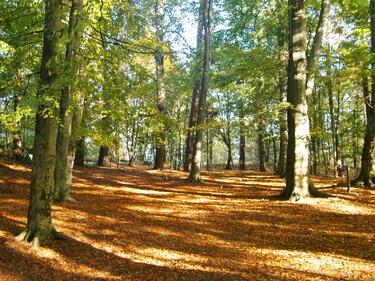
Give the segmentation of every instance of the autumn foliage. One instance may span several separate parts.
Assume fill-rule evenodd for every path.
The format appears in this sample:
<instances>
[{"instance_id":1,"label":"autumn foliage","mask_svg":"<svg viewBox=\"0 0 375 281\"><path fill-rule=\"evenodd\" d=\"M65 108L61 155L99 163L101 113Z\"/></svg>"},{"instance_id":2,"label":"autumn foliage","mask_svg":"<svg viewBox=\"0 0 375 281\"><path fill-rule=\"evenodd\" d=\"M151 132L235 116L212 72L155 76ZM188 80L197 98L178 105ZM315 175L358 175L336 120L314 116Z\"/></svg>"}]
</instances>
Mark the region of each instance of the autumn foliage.
<instances>
[{"instance_id":1,"label":"autumn foliage","mask_svg":"<svg viewBox=\"0 0 375 281\"><path fill-rule=\"evenodd\" d=\"M59 241L49 241L45 246L35 250L27 243L9 240L24 228L27 214L30 172L29 167L2 160L0 166L0 280L262 280L375 280L375 222L374 215L375 189L352 188L349 193L332 178L314 177L313 181L318 188L335 196L327 199L312 199L297 203L269 200L270 196L278 194L284 185L283 181L268 173L248 171L203 172L204 183L190 184L185 181L187 174L182 172L148 170L142 167L98 168L80 168L74 172L72 195L77 199L78 203L55 204L53 208L53 219L56 229L68 239Z\"/></svg>"}]
</instances>

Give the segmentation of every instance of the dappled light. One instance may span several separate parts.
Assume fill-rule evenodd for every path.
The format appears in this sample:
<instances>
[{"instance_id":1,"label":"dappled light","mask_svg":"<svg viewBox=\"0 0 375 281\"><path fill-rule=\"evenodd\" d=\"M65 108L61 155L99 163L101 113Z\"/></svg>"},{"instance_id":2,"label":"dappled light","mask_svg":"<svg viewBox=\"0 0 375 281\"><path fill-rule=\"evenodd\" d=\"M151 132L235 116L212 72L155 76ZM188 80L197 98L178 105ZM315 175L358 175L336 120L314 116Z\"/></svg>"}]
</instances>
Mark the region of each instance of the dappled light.
<instances>
[{"instance_id":1,"label":"dappled light","mask_svg":"<svg viewBox=\"0 0 375 281\"><path fill-rule=\"evenodd\" d=\"M282 189L283 182L271 174L247 171L204 172L205 182L200 184L190 184L185 181L186 173L173 171L154 171L137 168L85 168L75 171L72 194L80 203L54 204L53 219L56 229L68 239L50 242L44 247L33 251L26 243L19 243L8 240L21 231L26 221L28 188L19 182L30 176L26 167L3 162L0 169L7 172L3 178L14 190L10 193L1 193L0 237L2 254L0 276L14 276L13 280L45 280L45 276L54 276L53 280L258 280L365 280L374 280L375 226L373 201L375 195L372 190L354 189L348 194L343 187L334 187L340 180L314 178L315 183L337 197L323 199L312 199L299 204L269 200L269 196L276 194ZM15 268L11 262L16 259L23 266ZM36 270L34 264L44 264ZM364 201L356 199L361 197L367 197Z\"/></svg>"}]
</instances>

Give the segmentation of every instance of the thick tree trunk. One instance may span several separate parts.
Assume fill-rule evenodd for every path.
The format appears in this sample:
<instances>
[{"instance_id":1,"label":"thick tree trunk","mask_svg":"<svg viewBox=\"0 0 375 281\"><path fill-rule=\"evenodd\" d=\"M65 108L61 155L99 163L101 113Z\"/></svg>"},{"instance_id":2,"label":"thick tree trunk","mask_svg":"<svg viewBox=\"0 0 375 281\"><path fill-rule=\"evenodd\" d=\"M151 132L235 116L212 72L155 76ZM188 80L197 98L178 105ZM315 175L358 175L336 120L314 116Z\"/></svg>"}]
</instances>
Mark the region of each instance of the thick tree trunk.
<instances>
[{"instance_id":1,"label":"thick tree trunk","mask_svg":"<svg viewBox=\"0 0 375 281\"><path fill-rule=\"evenodd\" d=\"M32 175L30 189L30 196L27 225L24 231L15 238L17 240L24 240L32 243L33 247L45 242L51 236L56 238L58 236L53 226L51 216L53 195L56 148L57 118L57 111L53 104L58 100L61 89L57 87L60 76L60 58L59 42L61 35L61 21L64 1L60 0L46 0L45 13L45 25L43 41L43 48L40 73L40 83L38 95L43 100L52 100L52 102L40 104L36 115L36 119L33 162L32 167Z\"/></svg>"},{"instance_id":2,"label":"thick tree trunk","mask_svg":"<svg viewBox=\"0 0 375 281\"><path fill-rule=\"evenodd\" d=\"M363 148L362 155L362 161L360 173L358 177L354 182L355 185L362 183L367 187L375 184L375 64L374 60L371 60L372 64L371 65L371 91L364 91L364 99L366 107L366 112L367 118L366 129ZM370 0L370 7L369 12L370 16L371 38L371 54L373 58L375 55L375 0ZM364 89L367 87L365 85Z\"/></svg>"},{"instance_id":3,"label":"thick tree trunk","mask_svg":"<svg viewBox=\"0 0 375 281\"><path fill-rule=\"evenodd\" d=\"M56 150L55 184L54 191L54 199L56 202L73 201L75 200L68 195L71 184L72 171L74 158L75 150L72 150L75 145L71 139L72 133L72 127L73 113L71 108L72 100L72 92L74 88L73 84L78 71L77 54L80 45L82 34L81 20L83 9L83 0L71 0L71 6L69 18L69 22L68 35L70 39L66 47L66 54L65 61L66 67L65 72L66 78L69 82L69 84L65 85L61 93L60 108L60 112L59 116L62 124L58 127ZM76 121L81 119L76 113ZM76 123L76 127L80 126Z\"/></svg>"},{"instance_id":4,"label":"thick tree trunk","mask_svg":"<svg viewBox=\"0 0 375 281\"><path fill-rule=\"evenodd\" d=\"M205 121L206 111L206 100L208 89L210 66L211 68L211 29L212 13L213 5L212 0L202 0L204 3L203 7L204 7L203 25L204 27L204 53L203 68L201 84L201 89L199 99L197 122L197 126L203 125ZM196 132L193 150L193 157L192 168L188 180L192 182L197 182L201 181L200 172L201 159L202 149L202 145L203 129L199 127Z\"/></svg>"},{"instance_id":5,"label":"thick tree trunk","mask_svg":"<svg viewBox=\"0 0 375 281\"><path fill-rule=\"evenodd\" d=\"M156 153L155 158L154 169L166 169L166 112L166 98L164 84L164 55L163 50L158 50L155 55L156 69L156 76L158 105L157 106L160 116L162 120L159 133L157 138L156 145ZM155 25L157 41L157 44L162 44L164 40L163 15L163 9L162 5L159 0L156 0L155 5Z\"/></svg>"},{"instance_id":6,"label":"thick tree trunk","mask_svg":"<svg viewBox=\"0 0 375 281\"><path fill-rule=\"evenodd\" d=\"M191 169L193 158L193 150L195 135L195 130L193 129L197 123L197 118L198 108L201 86L201 75L200 66L196 65L193 73L195 77L194 85L192 93L192 98L188 130L186 144L184 164L184 171L189 172ZM196 61L198 62L202 56L203 34L203 25L204 5L204 1L200 0L200 5L198 23L196 53Z\"/></svg>"},{"instance_id":7,"label":"thick tree trunk","mask_svg":"<svg viewBox=\"0 0 375 281\"><path fill-rule=\"evenodd\" d=\"M286 181L286 187L279 196L283 198L295 201L311 196L309 168L309 151L310 133L306 92L306 37L307 19L304 0L289 0L289 26L290 30L289 35L289 56L288 79L288 101L294 107L288 109L288 137L287 158Z\"/></svg>"},{"instance_id":8,"label":"thick tree trunk","mask_svg":"<svg viewBox=\"0 0 375 281\"><path fill-rule=\"evenodd\" d=\"M108 165L109 161L108 157L109 153L109 148L105 146L100 146L99 155L97 163L98 166L103 166L101 167Z\"/></svg>"}]
</instances>

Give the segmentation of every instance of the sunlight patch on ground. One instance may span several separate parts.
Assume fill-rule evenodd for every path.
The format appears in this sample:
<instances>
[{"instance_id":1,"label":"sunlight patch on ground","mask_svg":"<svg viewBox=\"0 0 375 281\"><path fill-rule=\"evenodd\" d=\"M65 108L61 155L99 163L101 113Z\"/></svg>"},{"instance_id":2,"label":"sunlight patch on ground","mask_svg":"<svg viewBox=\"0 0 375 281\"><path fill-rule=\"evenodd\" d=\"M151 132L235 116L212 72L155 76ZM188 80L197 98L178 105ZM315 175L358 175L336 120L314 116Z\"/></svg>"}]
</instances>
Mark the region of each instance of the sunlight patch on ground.
<instances>
[{"instance_id":1,"label":"sunlight patch on ground","mask_svg":"<svg viewBox=\"0 0 375 281\"><path fill-rule=\"evenodd\" d=\"M373 208L368 207L361 205L363 206L354 205L353 203L342 200L336 199L320 199L326 201L325 204L319 204L318 202L318 206L310 206L315 208L319 208L319 210L333 213L337 213L355 215L375 215L375 212Z\"/></svg>"},{"instance_id":2,"label":"sunlight patch on ground","mask_svg":"<svg viewBox=\"0 0 375 281\"><path fill-rule=\"evenodd\" d=\"M355 258L325 253L317 253L297 251L272 249L254 249L249 250L250 252L268 256L272 255L274 259L265 259L264 263L270 266L279 266L285 268L317 274L322 274L337 278L342 278L352 280L375 280L375 272L374 263ZM351 271L347 269L352 269Z\"/></svg>"},{"instance_id":3,"label":"sunlight patch on ground","mask_svg":"<svg viewBox=\"0 0 375 281\"><path fill-rule=\"evenodd\" d=\"M118 278L111 278L112 276L110 272L99 270L96 268L91 268L91 267L76 263L54 251L43 247L39 247L35 249L31 247L29 243L25 242L15 242L11 241L6 243L6 246L11 249L25 255L32 256L39 259L46 260L53 260L53 262L48 265L60 270L69 273L75 273L82 276L86 276L88 278L110 278L114 280Z\"/></svg>"}]
</instances>

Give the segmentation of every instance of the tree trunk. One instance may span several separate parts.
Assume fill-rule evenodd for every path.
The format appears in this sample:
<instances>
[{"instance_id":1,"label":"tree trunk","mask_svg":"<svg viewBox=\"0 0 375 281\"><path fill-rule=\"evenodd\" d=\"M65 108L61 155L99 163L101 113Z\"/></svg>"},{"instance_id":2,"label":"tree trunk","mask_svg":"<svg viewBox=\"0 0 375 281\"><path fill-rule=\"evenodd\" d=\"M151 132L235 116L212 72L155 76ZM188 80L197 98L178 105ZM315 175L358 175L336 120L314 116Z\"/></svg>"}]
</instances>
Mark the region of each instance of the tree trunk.
<instances>
[{"instance_id":1,"label":"tree trunk","mask_svg":"<svg viewBox=\"0 0 375 281\"><path fill-rule=\"evenodd\" d=\"M69 84L65 85L61 93L60 108L60 112L59 116L62 124L58 127L56 149L55 185L54 190L54 198L55 202L76 201L68 195L71 184L72 172L75 150L71 150L76 146L72 143L76 140L71 140L72 132L72 127L73 113L71 108L72 100L72 92L74 88L74 83L78 69L77 54L80 44L83 30L80 25L82 20L83 4L83 0L71 0L71 6L69 20L68 35L70 39L66 47L66 51L65 64L66 62L65 74ZM75 122L80 121L81 117L76 114L76 118ZM74 126L78 127L79 123Z\"/></svg>"},{"instance_id":2,"label":"tree trunk","mask_svg":"<svg viewBox=\"0 0 375 281\"><path fill-rule=\"evenodd\" d=\"M164 53L162 47L158 47L162 50L158 50L155 55L156 69L156 73L157 93L158 103L157 107L160 114L160 118L162 118L160 129L157 139L156 148L156 153L155 158L154 169L166 169L166 103L166 98L164 84ZM156 0L155 5L155 21L154 25L156 30L157 44L161 45L164 41L163 14L163 9L162 5L159 0Z\"/></svg>"},{"instance_id":3,"label":"tree trunk","mask_svg":"<svg viewBox=\"0 0 375 281\"><path fill-rule=\"evenodd\" d=\"M108 156L109 154L109 148L105 146L100 146L99 155L97 163L98 166L107 166L109 162Z\"/></svg>"},{"instance_id":4,"label":"tree trunk","mask_svg":"<svg viewBox=\"0 0 375 281\"><path fill-rule=\"evenodd\" d=\"M85 150L85 138L83 137L80 139L79 139L76 145L76 149L74 162L74 166L78 166L82 167L84 166Z\"/></svg>"},{"instance_id":5,"label":"tree trunk","mask_svg":"<svg viewBox=\"0 0 375 281\"><path fill-rule=\"evenodd\" d=\"M282 107L280 111L279 120L280 124L279 131L280 137L279 150L279 154L277 166L276 173L280 178L285 178L286 162L286 157L288 137L287 128L287 111L285 107L287 100L287 84L286 73L284 65L288 58L288 53L284 49L285 44L286 40L286 33L283 28L284 14L282 13L285 0L278 1L278 8L280 15L278 20L279 26L277 35L278 43L278 56L282 67L278 74L279 78L279 84L280 100Z\"/></svg>"},{"instance_id":6,"label":"tree trunk","mask_svg":"<svg viewBox=\"0 0 375 281\"><path fill-rule=\"evenodd\" d=\"M206 110L206 100L208 89L210 66L211 68L211 29L212 13L213 5L212 0L202 0L204 3L203 7L204 7L203 25L204 27L204 53L203 68L201 84L201 88L198 107L197 126L202 126L205 122ZM192 182L197 182L201 181L200 172L201 159L202 149L202 145L203 129L199 127L196 132L193 150L193 157L192 168L188 180Z\"/></svg>"},{"instance_id":7,"label":"tree trunk","mask_svg":"<svg viewBox=\"0 0 375 281\"><path fill-rule=\"evenodd\" d=\"M240 170L244 170L246 169L245 154L245 149L246 141L244 123L244 117L243 102L241 99L239 106L239 115L240 119L239 123L240 127L239 129L240 131L239 135L240 135L239 154L239 168Z\"/></svg>"},{"instance_id":8,"label":"tree trunk","mask_svg":"<svg viewBox=\"0 0 375 281\"><path fill-rule=\"evenodd\" d=\"M289 0L289 51L288 82L288 102L294 107L288 109L288 137L287 158L286 181L286 186L279 197L293 201L297 201L303 198L311 196L309 168L309 151L310 133L306 92L306 37L307 19L304 0Z\"/></svg>"},{"instance_id":9,"label":"tree trunk","mask_svg":"<svg viewBox=\"0 0 375 281\"><path fill-rule=\"evenodd\" d=\"M263 116L259 118L258 129L258 151L259 169L260 171L264 172L266 171L265 162L265 153L266 155L265 148L264 140L265 138L265 128Z\"/></svg>"},{"instance_id":10,"label":"tree trunk","mask_svg":"<svg viewBox=\"0 0 375 281\"><path fill-rule=\"evenodd\" d=\"M330 125L331 129L332 149L332 154L333 166L334 174L335 178L338 174L339 170L338 160L339 162L338 148L338 144L337 127L335 113L334 103L333 92L333 87L332 66L332 62L330 57L331 53L330 50L327 55L327 73L328 79L329 79L327 84L329 103Z\"/></svg>"},{"instance_id":11,"label":"tree trunk","mask_svg":"<svg viewBox=\"0 0 375 281\"><path fill-rule=\"evenodd\" d=\"M322 41L329 17L331 2L331 0L321 0L321 9L319 19L310 54L309 55L307 63L307 69L306 79L307 83L306 88L306 96L309 97L313 93L315 81L315 75L317 64L319 59L322 46Z\"/></svg>"},{"instance_id":12,"label":"tree trunk","mask_svg":"<svg viewBox=\"0 0 375 281\"><path fill-rule=\"evenodd\" d=\"M196 63L193 74L195 77L194 85L192 93L192 98L188 130L186 144L184 164L184 171L189 172L191 169L193 158L193 150L195 135L195 130L193 129L197 123L197 118L198 108L201 86L201 72L199 67ZM204 2L203 0L200 0L199 16L198 20L198 24L196 52L196 61L198 62L202 55L203 29Z\"/></svg>"},{"instance_id":13,"label":"tree trunk","mask_svg":"<svg viewBox=\"0 0 375 281\"><path fill-rule=\"evenodd\" d=\"M372 58L371 63L371 91L364 92L364 98L366 109L367 121L366 125L366 129L362 154L362 161L360 173L358 177L354 182L355 185L362 183L367 187L369 187L375 183L375 63ZM369 11L370 17L371 39L371 55L374 59L375 53L375 0L370 0L370 7Z\"/></svg>"},{"instance_id":14,"label":"tree trunk","mask_svg":"<svg viewBox=\"0 0 375 281\"><path fill-rule=\"evenodd\" d=\"M13 139L12 156L16 161L21 162L23 158L23 153L21 147L22 142L21 139L21 125L19 121L16 125L16 129L18 129L14 132L13 133ZM16 112L21 101L22 97L19 93L15 93L13 99L14 112L16 113Z\"/></svg>"},{"instance_id":15,"label":"tree trunk","mask_svg":"<svg viewBox=\"0 0 375 281\"><path fill-rule=\"evenodd\" d=\"M60 55L59 42L61 35L61 24L64 0L46 0L45 11L45 24L43 40L43 48L40 72L40 82L38 95L44 102L39 105L36 118L33 162L32 167L32 175L30 187L30 196L27 223L25 230L14 239L19 240L24 240L32 243L35 247L43 243L51 236L57 238L58 236L53 226L51 216L53 195L56 148L57 120L57 111L54 105L62 89L57 86L60 75L60 69L61 64L59 60ZM47 103L48 99L52 101Z\"/></svg>"}]
</instances>

